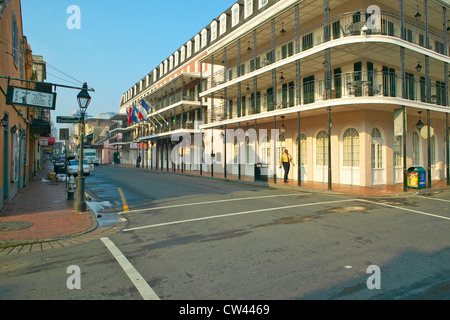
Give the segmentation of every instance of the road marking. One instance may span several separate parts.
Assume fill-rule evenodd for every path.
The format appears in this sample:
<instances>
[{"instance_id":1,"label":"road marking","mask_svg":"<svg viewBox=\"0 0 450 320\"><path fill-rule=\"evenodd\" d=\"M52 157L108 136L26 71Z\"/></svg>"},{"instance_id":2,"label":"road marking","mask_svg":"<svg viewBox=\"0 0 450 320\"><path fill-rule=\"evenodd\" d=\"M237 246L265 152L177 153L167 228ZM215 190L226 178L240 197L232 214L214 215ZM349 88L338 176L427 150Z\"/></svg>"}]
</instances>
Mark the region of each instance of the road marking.
<instances>
[{"instance_id":1,"label":"road marking","mask_svg":"<svg viewBox=\"0 0 450 320\"><path fill-rule=\"evenodd\" d=\"M102 237L101 240L109 250L138 290L144 300L160 300L160 299L153 290L139 273L121 252L115 245L108 237Z\"/></svg>"},{"instance_id":2,"label":"road marking","mask_svg":"<svg viewBox=\"0 0 450 320\"><path fill-rule=\"evenodd\" d=\"M122 200L123 208L124 212L129 212L129 208L125 197L123 192L121 188L118 188L119 193Z\"/></svg>"},{"instance_id":3,"label":"road marking","mask_svg":"<svg viewBox=\"0 0 450 320\"><path fill-rule=\"evenodd\" d=\"M370 203L378 205L381 205L393 208L402 210L416 213L428 216L430 216L442 219L449 220L450 220L450 217L448 217L432 214L416 210L410 209L392 205L387 204L378 202L375 202L363 199L356 199L359 201Z\"/></svg>"},{"instance_id":4,"label":"road marking","mask_svg":"<svg viewBox=\"0 0 450 320\"><path fill-rule=\"evenodd\" d=\"M287 194L273 195L265 196L249 197L233 199L216 200L201 202L182 204L158 207L153 208L139 209L128 211L126 212L131 213L136 213L149 211L165 209L178 207L182 207L200 205L217 203L228 202L237 201L250 200L268 198L281 197L292 196L296 196L300 195L300 193L296 193L294 194ZM124 212L122 212L118 214L122 214Z\"/></svg>"},{"instance_id":5,"label":"road marking","mask_svg":"<svg viewBox=\"0 0 450 320\"><path fill-rule=\"evenodd\" d=\"M421 196L420 198L435 200L437 201L450 202L450 200L448 200L436 198Z\"/></svg>"},{"instance_id":6,"label":"road marking","mask_svg":"<svg viewBox=\"0 0 450 320\"><path fill-rule=\"evenodd\" d=\"M123 229L124 232L128 231L132 231L158 227L179 224L199 221L215 219L247 214L263 212L282 210L288 209L295 208L310 206L325 204L329 204L345 202L355 201L355 199L348 199L344 200L340 200L312 203L295 205L279 207L270 208L254 210L232 213L212 216L197 218L182 220L175 221L157 224L138 227L133 228Z\"/></svg>"}]
</instances>

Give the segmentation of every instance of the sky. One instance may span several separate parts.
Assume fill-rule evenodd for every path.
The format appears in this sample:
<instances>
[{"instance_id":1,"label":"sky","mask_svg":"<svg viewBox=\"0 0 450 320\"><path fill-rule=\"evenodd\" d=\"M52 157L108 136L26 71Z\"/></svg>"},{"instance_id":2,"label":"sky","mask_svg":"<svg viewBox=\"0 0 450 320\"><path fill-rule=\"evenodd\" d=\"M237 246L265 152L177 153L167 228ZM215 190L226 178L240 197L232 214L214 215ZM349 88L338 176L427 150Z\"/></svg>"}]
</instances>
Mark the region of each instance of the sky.
<instances>
[{"instance_id":1,"label":"sky","mask_svg":"<svg viewBox=\"0 0 450 320\"><path fill-rule=\"evenodd\" d=\"M41 55L47 64L47 82L79 87L85 82L96 91L90 93L92 99L87 112L91 117L106 112L119 112L120 96L151 71L226 10L238 0L167 0L163 1L149 0L69 0L22 0L23 29L34 55ZM57 88L57 99L56 110L52 112L52 118L56 127L56 116L68 116L78 108L76 96L80 90ZM75 16L76 12L68 9L74 4L80 9L80 16ZM72 27L76 21L80 21L79 28L68 28L67 21Z\"/></svg>"}]
</instances>

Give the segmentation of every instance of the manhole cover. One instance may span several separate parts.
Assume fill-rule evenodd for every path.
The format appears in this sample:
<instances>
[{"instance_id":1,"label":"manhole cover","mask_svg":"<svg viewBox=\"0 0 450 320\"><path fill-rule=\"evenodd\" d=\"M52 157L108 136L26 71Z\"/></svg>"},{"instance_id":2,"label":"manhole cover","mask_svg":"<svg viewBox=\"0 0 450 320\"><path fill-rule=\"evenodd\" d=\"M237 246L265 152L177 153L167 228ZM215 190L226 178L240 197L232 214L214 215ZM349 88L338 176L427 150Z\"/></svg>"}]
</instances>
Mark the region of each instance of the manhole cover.
<instances>
[{"instance_id":1,"label":"manhole cover","mask_svg":"<svg viewBox=\"0 0 450 320\"><path fill-rule=\"evenodd\" d=\"M30 222L22 221L6 221L4 222L0 222L0 232L16 231L29 228L33 226L34 224Z\"/></svg>"}]
</instances>

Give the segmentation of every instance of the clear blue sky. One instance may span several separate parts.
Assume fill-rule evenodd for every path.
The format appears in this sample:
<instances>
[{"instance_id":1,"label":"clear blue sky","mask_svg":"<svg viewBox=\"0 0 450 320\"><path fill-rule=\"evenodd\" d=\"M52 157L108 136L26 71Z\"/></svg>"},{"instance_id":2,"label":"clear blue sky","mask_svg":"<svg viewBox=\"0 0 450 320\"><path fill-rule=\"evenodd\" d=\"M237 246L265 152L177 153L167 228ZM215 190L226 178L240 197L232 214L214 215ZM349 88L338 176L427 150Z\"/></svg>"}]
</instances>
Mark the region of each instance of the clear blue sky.
<instances>
[{"instance_id":1,"label":"clear blue sky","mask_svg":"<svg viewBox=\"0 0 450 320\"><path fill-rule=\"evenodd\" d=\"M167 0L163 1L149 0L130 0L126 1L110 0L22 0L22 9L24 33L34 54L42 55L47 64L47 82L77 86L81 84L75 80L86 82L95 89L87 114L94 116L106 112L118 112L121 95L173 53L238 0ZM76 98L77 90L57 88L57 106L52 117L56 125L56 116L70 115L73 110L78 109ZM69 5L77 5L81 11L81 29L69 30L65 23L71 15L66 12Z\"/></svg>"}]
</instances>

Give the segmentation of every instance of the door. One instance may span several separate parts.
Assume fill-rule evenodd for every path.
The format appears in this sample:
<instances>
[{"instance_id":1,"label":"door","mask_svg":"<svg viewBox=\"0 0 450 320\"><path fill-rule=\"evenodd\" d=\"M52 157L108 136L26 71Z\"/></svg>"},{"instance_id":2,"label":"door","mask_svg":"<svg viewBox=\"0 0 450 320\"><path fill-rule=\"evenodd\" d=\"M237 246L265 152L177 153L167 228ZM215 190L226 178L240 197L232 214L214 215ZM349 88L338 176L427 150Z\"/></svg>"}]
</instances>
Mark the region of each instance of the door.
<instances>
[{"instance_id":1,"label":"door","mask_svg":"<svg viewBox=\"0 0 450 320\"><path fill-rule=\"evenodd\" d=\"M372 139L371 152L372 174L372 185L382 185L386 183L386 174L384 162L384 140L379 129L378 128L374 128L371 135Z\"/></svg>"},{"instance_id":2,"label":"door","mask_svg":"<svg viewBox=\"0 0 450 320\"><path fill-rule=\"evenodd\" d=\"M341 173L340 184L356 185L360 185L360 162L359 157L360 153L359 134L357 130L353 128L348 128L344 133L342 137L342 154Z\"/></svg>"}]
</instances>

